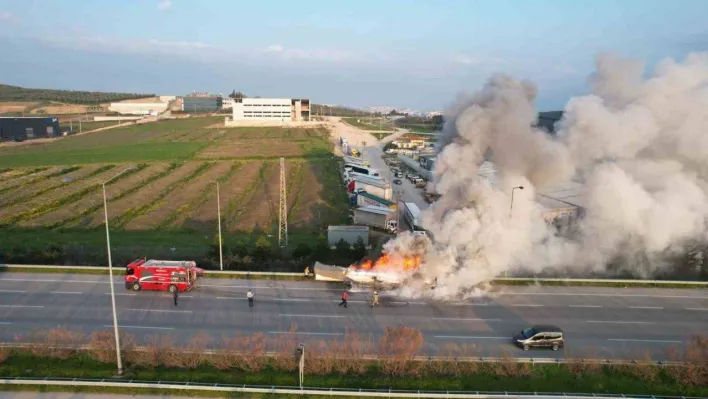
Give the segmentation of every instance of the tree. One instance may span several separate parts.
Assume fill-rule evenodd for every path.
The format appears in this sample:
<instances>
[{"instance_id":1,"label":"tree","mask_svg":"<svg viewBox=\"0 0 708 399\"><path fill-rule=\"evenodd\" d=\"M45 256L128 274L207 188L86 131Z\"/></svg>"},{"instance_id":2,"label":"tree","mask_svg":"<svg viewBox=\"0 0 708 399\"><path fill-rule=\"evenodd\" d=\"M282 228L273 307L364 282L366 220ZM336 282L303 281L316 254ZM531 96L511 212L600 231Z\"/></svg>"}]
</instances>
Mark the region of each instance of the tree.
<instances>
[{"instance_id":1,"label":"tree","mask_svg":"<svg viewBox=\"0 0 708 399\"><path fill-rule=\"evenodd\" d=\"M310 248L310 246L305 243L300 243L295 249L292 254L293 259L302 259L307 257L313 253L312 248Z\"/></svg>"},{"instance_id":2,"label":"tree","mask_svg":"<svg viewBox=\"0 0 708 399\"><path fill-rule=\"evenodd\" d=\"M389 142L384 145L383 150L384 151L391 149L396 149L398 148L397 145L396 145L391 142Z\"/></svg>"},{"instance_id":3,"label":"tree","mask_svg":"<svg viewBox=\"0 0 708 399\"><path fill-rule=\"evenodd\" d=\"M432 121L436 128L441 129L444 123L444 120L442 115L435 115L432 117Z\"/></svg>"},{"instance_id":4,"label":"tree","mask_svg":"<svg viewBox=\"0 0 708 399\"><path fill-rule=\"evenodd\" d=\"M238 91L238 92L234 89L230 95L229 93L229 97L235 99L246 98L246 97L242 92Z\"/></svg>"},{"instance_id":5,"label":"tree","mask_svg":"<svg viewBox=\"0 0 708 399\"><path fill-rule=\"evenodd\" d=\"M320 236L315 247L312 252L312 256L313 260L325 263L330 261L331 255L331 250L328 243L326 238L324 236Z\"/></svg>"},{"instance_id":6,"label":"tree","mask_svg":"<svg viewBox=\"0 0 708 399\"><path fill-rule=\"evenodd\" d=\"M366 244L365 244L363 239L360 235L355 243L352 250L352 254L355 260L360 260L366 256L367 252Z\"/></svg>"},{"instance_id":7,"label":"tree","mask_svg":"<svg viewBox=\"0 0 708 399\"><path fill-rule=\"evenodd\" d=\"M261 235L256 242L255 247L253 254L255 258L262 262L268 260L271 255L271 244L266 236Z\"/></svg>"},{"instance_id":8,"label":"tree","mask_svg":"<svg viewBox=\"0 0 708 399\"><path fill-rule=\"evenodd\" d=\"M340 239L335 245L334 256L335 254L335 259L334 259L337 264L347 264L352 263L353 259L354 259L351 248L351 245L343 239Z\"/></svg>"}]
</instances>

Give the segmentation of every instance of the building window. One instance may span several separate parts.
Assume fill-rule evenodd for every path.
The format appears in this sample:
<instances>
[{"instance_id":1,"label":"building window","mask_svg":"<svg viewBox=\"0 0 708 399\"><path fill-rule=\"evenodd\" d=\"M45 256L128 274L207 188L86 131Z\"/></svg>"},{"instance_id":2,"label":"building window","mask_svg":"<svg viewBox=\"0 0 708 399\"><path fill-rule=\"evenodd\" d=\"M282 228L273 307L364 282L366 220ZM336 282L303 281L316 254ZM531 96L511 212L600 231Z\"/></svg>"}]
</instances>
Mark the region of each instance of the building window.
<instances>
[{"instance_id":1,"label":"building window","mask_svg":"<svg viewBox=\"0 0 708 399\"><path fill-rule=\"evenodd\" d=\"M25 128L25 134L27 138L33 138L35 137L33 128Z\"/></svg>"}]
</instances>

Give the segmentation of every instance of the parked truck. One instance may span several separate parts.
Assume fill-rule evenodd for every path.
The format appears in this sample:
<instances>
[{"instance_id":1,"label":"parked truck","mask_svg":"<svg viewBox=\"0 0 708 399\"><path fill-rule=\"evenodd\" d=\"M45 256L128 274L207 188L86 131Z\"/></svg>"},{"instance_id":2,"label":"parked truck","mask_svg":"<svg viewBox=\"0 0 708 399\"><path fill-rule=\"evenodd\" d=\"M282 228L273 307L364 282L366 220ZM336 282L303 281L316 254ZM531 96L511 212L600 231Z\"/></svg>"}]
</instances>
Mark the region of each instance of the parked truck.
<instances>
[{"instance_id":1,"label":"parked truck","mask_svg":"<svg viewBox=\"0 0 708 399\"><path fill-rule=\"evenodd\" d=\"M365 225L395 234L397 230L397 222L395 219L396 211L391 209L375 206L364 206L354 209L354 224Z\"/></svg>"},{"instance_id":2,"label":"parked truck","mask_svg":"<svg viewBox=\"0 0 708 399\"><path fill-rule=\"evenodd\" d=\"M407 202L404 205L404 217L406 221L414 235L420 235L424 236L428 234L425 231L421 226L420 219L420 210L416 204Z\"/></svg>"}]
</instances>

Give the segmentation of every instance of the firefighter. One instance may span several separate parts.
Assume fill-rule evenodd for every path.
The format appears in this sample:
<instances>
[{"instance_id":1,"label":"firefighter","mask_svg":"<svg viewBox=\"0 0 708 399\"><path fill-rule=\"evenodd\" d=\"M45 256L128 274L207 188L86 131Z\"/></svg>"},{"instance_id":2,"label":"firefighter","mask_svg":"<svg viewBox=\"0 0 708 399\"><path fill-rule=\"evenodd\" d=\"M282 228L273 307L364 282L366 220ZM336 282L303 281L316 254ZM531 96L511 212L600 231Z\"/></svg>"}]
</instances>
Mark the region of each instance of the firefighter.
<instances>
[{"instance_id":1,"label":"firefighter","mask_svg":"<svg viewBox=\"0 0 708 399\"><path fill-rule=\"evenodd\" d=\"M347 300L348 296L346 291L345 290L342 294L341 299L341 303L340 301L339 307L343 307L347 308Z\"/></svg>"},{"instance_id":2,"label":"firefighter","mask_svg":"<svg viewBox=\"0 0 708 399\"><path fill-rule=\"evenodd\" d=\"M173 292L173 294L174 306L178 306L178 292L179 290L176 286Z\"/></svg>"},{"instance_id":3,"label":"firefighter","mask_svg":"<svg viewBox=\"0 0 708 399\"><path fill-rule=\"evenodd\" d=\"M253 292L249 289L247 293L247 295L249 307L253 307L254 305L254 296Z\"/></svg>"},{"instance_id":4,"label":"firefighter","mask_svg":"<svg viewBox=\"0 0 708 399\"><path fill-rule=\"evenodd\" d=\"M379 296L378 291L374 290L373 292L372 303L371 307L379 306Z\"/></svg>"}]
</instances>

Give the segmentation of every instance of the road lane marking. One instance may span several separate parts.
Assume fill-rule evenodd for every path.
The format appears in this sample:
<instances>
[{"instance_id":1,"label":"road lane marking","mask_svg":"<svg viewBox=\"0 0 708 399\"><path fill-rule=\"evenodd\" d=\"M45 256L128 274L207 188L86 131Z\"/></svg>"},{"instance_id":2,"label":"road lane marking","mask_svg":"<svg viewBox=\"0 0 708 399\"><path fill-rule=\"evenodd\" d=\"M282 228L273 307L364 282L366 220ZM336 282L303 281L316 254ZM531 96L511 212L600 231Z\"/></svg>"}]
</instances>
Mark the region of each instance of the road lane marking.
<instances>
[{"instance_id":1,"label":"road lane marking","mask_svg":"<svg viewBox=\"0 0 708 399\"><path fill-rule=\"evenodd\" d=\"M0 293L25 293L28 291L22 290L0 290Z\"/></svg>"},{"instance_id":2,"label":"road lane marking","mask_svg":"<svg viewBox=\"0 0 708 399\"><path fill-rule=\"evenodd\" d=\"M310 302L310 299L306 299L288 298L276 298L273 300L278 301L297 302Z\"/></svg>"},{"instance_id":3,"label":"road lane marking","mask_svg":"<svg viewBox=\"0 0 708 399\"><path fill-rule=\"evenodd\" d=\"M132 293L116 293L113 295L118 296L135 296L138 294ZM112 295L109 293L105 293L105 295Z\"/></svg>"},{"instance_id":4,"label":"road lane marking","mask_svg":"<svg viewBox=\"0 0 708 399\"><path fill-rule=\"evenodd\" d=\"M513 304L510 306L517 307L542 307L545 305L537 304Z\"/></svg>"},{"instance_id":5,"label":"road lane marking","mask_svg":"<svg viewBox=\"0 0 708 399\"><path fill-rule=\"evenodd\" d=\"M13 323L9 322L0 322L0 325L10 325Z\"/></svg>"},{"instance_id":6,"label":"road lane marking","mask_svg":"<svg viewBox=\"0 0 708 399\"><path fill-rule=\"evenodd\" d=\"M484 336L456 336L440 335L436 335L435 338L439 338L458 339L501 339L506 340L511 339L510 337L506 337Z\"/></svg>"},{"instance_id":7,"label":"road lane marking","mask_svg":"<svg viewBox=\"0 0 708 399\"><path fill-rule=\"evenodd\" d=\"M44 306L42 305L0 305L0 307L11 308L44 308Z\"/></svg>"},{"instance_id":8,"label":"road lane marking","mask_svg":"<svg viewBox=\"0 0 708 399\"><path fill-rule=\"evenodd\" d=\"M600 305L569 305L569 307L574 308L601 308L604 306Z\"/></svg>"},{"instance_id":9,"label":"road lane marking","mask_svg":"<svg viewBox=\"0 0 708 399\"><path fill-rule=\"evenodd\" d=\"M657 340L635 339L608 339L608 341L626 342L630 342L651 343L683 343L683 341L669 340Z\"/></svg>"},{"instance_id":10,"label":"road lane marking","mask_svg":"<svg viewBox=\"0 0 708 399\"><path fill-rule=\"evenodd\" d=\"M663 309L663 307L657 306L630 306L631 309L653 309L658 310Z\"/></svg>"},{"instance_id":11,"label":"road lane marking","mask_svg":"<svg viewBox=\"0 0 708 399\"><path fill-rule=\"evenodd\" d=\"M297 314L279 314L280 317L297 317L318 318L343 318L346 316L340 315L317 315Z\"/></svg>"},{"instance_id":12,"label":"road lane marking","mask_svg":"<svg viewBox=\"0 0 708 399\"><path fill-rule=\"evenodd\" d=\"M601 293L552 293L498 293L502 296L541 296L589 296L612 297L640 297L663 298L676 298L699 299L708 299L708 296L698 296L676 295L663 295L641 294L623 294Z\"/></svg>"},{"instance_id":13,"label":"road lane marking","mask_svg":"<svg viewBox=\"0 0 708 399\"><path fill-rule=\"evenodd\" d=\"M161 327L141 326L120 325L119 324L119 328L141 329L148 329L169 330L174 330L174 328L172 327ZM103 326L107 328L111 327L109 328L115 327L112 325L105 325Z\"/></svg>"},{"instance_id":14,"label":"road lane marking","mask_svg":"<svg viewBox=\"0 0 708 399\"><path fill-rule=\"evenodd\" d=\"M126 309L124 310L135 311L158 312L171 313L191 313L194 311L188 310L172 310L152 309Z\"/></svg>"},{"instance_id":15,"label":"road lane marking","mask_svg":"<svg viewBox=\"0 0 708 399\"><path fill-rule=\"evenodd\" d=\"M501 319L492 319L472 318L433 318L433 320L450 321L471 321L492 322L499 322L503 320Z\"/></svg>"},{"instance_id":16,"label":"road lane marking","mask_svg":"<svg viewBox=\"0 0 708 399\"><path fill-rule=\"evenodd\" d=\"M60 291L50 291L51 294L60 294L77 295L82 294L82 292L78 292Z\"/></svg>"},{"instance_id":17,"label":"road lane marking","mask_svg":"<svg viewBox=\"0 0 708 399\"><path fill-rule=\"evenodd\" d=\"M2 278L0 281L8 281L31 282L48 282L71 283L79 283L102 284L110 284L110 281L101 281L79 280L61 280L39 279L29 279L7 278Z\"/></svg>"},{"instance_id":18,"label":"road lane marking","mask_svg":"<svg viewBox=\"0 0 708 399\"><path fill-rule=\"evenodd\" d=\"M467 303L455 302L457 303L452 303L452 305L463 306L489 306L489 303Z\"/></svg>"},{"instance_id":19,"label":"road lane marking","mask_svg":"<svg viewBox=\"0 0 708 399\"><path fill-rule=\"evenodd\" d=\"M293 290L326 291L330 291L330 288L303 287L274 286L273 287L265 286L253 286L243 285L235 286L229 285L231 286L219 285L199 285L199 287L218 288L225 288L223 289L232 288L259 289L266 290L264 289Z\"/></svg>"},{"instance_id":20,"label":"road lane marking","mask_svg":"<svg viewBox=\"0 0 708 399\"><path fill-rule=\"evenodd\" d=\"M585 322L590 323L599 323L618 324L654 324L654 322L644 321L604 321L590 320Z\"/></svg>"},{"instance_id":21,"label":"road lane marking","mask_svg":"<svg viewBox=\"0 0 708 399\"><path fill-rule=\"evenodd\" d=\"M701 311L708 311L708 308L686 308L686 310Z\"/></svg>"},{"instance_id":22,"label":"road lane marking","mask_svg":"<svg viewBox=\"0 0 708 399\"><path fill-rule=\"evenodd\" d=\"M267 333L272 334L289 334L294 333L292 334L307 335L325 335L338 336L342 336L345 334L341 333L330 333L310 332L303 332L275 331L270 331Z\"/></svg>"}]
</instances>

